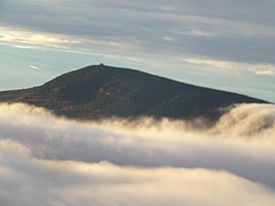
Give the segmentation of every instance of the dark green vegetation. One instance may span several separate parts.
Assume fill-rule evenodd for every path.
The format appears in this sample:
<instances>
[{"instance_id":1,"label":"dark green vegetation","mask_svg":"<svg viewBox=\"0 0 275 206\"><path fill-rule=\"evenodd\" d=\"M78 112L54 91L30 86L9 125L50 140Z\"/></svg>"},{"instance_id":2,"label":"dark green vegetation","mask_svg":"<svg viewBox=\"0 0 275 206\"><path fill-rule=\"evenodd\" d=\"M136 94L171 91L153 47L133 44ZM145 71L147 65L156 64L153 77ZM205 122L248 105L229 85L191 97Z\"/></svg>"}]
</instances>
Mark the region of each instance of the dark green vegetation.
<instances>
[{"instance_id":1,"label":"dark green vegetation","mask_svg":"<svg viewBox=\"0 0 275 206\"><path fill-rule=\"evenodd\" d=\"M128 69L116 68L103 65L94 65L62 75L48 82L41 86L28 89L0 92L0 101L12 103L15 102L23 102L37 106L41 106L51 110L58 115L64 115L68 117L86 119L97 119L109 117L120 117L133 118L141 116L151 116L157 118L166 117L178 119L186 119L202 117L215 120L223 113L219 108L227 107L236 103L264 103L264 101L237 94L195 86L167 79L142 72Z\"/></svg>"}]
</instances>

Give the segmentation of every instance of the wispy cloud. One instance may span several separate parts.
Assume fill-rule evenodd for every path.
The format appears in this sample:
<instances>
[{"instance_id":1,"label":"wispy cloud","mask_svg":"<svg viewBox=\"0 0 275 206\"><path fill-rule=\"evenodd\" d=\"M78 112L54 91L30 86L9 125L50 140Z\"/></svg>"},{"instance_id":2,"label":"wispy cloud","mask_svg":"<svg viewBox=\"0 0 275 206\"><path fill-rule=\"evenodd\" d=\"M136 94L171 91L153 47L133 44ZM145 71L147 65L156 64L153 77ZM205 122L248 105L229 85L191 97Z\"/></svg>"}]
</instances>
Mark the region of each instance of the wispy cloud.
<instances>
[{"instance_id":1,"label":"wispy cloud","mask_svg":"<svg viewBox=\"0 0 275 206\"><path fill-rule=\"evenodd\" d=\"M269 64L253 64L237 62L227 61L214 60L210 59L190 58L182 58L183 61L190 64L195 65L202 66L208 68L212 68L217 69L221 71L230 72L236 71L243 72L245 71L250 72L256 75L271 76L275 75L275 65Z\"/></svg>"},{"instance_id":2,"label":"wispy cloud","mask_svg":"<svg viewBox=\"0 0 275 206\"><path fill-rule=\"evenodd\" d=\"M36 65L35 65L30 65L30 68L36 70L42 69L38 66Z\"/></svg>"},{"instance_id":3,"label":"wispy cloud","mask_svg":"<svg viewBox=\"0 0 275 206\"><path fill-rule=\"evenodd\" d=\"M9 44L12 46L20 48L35 48L35 46L40 47L44 47L65 49L68 48L68 45L80 43L80 40L76 40L71 37L59 35L41 33L37 33L32 31L25 30L7 27L0 27L1 34L0 37L0 42Z\"/></svg>"},{"instance_id":4,"label":"wispy cloud","mask_svg":"<svg viewBox=\"0 0 275 206\"><path fill-rule=\"evenodd\" d=\"M82 38L76 38L75 36L45 33L8 27L0 27L0 31L2 32L0 36L0 44L4 45L8 45L13 47L22 49L43 50L58 50L63 52L83 54L86 55L106 57L112 59L122 59L135 62L140 61L138 56L133 55L129 55L129 50L140 50L139 46L128 40L118 40ZM109 50L110 48L118 50L115 53Z\"/></svg>"},{"instance_id":5,"label":"wispy cloud","mask_svg":"<svg viewBox=\"0 0 275 206\"><path fill-rule=\"evenodd\" d=\"M275 74L275 69L274 67L266 66L267 67L263 66L261 67L263 68L260 68L252 69L252 73L253 71L256 75L267 76L274 76Z\"/></svg>"},{"instance_id":6,"label":"wispy cloud","mask_svg":"<svg viewBox=\"0 0 275 206\"><path fill-rule=\"evenodd\" d=\"M248 5L238 1L215 1L196 2L188 0L177 0L167 3L159 0L149 3L143 0L138 2L125 0L120 0L115 2L94 0L90 1L82 0L75 2L71 0L60 0L57 5L51 1L28 1L10 0L2 3L0 24L16 28L21 27L36 34L23 41L36 43L41 42L63 46L83 38L92 41L103 42L111 53L119 53L121 48L134 50L138 47L143 55L152 53L160 55L165 55L169 58L179 54L189 56L204 56L208 59L213 59L253 63L275 63L273 59L275 35L274 25L275 21L271 8L275 7L274 2L266 0L260 5L257 1L253 1ZM85 49L99 49L93 44L83 44ZM260 17L256 15L259 8L265 12ZM53 36L43 36L43 33L54 34ZM11 40L11 37L7 36L3 39ZM134 56L138 54L132 51ZM74 37L69 39L65 36ZM172 39L177 41L166 41Z\"/></svg>"}]
</instances>

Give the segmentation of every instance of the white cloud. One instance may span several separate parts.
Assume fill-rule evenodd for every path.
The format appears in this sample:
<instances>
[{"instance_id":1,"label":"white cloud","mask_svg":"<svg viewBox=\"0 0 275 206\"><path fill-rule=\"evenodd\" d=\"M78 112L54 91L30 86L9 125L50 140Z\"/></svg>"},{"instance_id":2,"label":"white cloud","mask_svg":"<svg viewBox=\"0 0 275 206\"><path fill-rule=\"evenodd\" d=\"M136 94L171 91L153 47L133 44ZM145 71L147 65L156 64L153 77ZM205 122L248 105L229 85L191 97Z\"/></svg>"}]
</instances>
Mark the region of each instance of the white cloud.
<instances>
[{"instance_id":1,"label":"white cloud","mask_svg":"<svg viewBox=\"0 0 275 206\"><path fill-rule=\"evenodd\" d=\"M132 62L136 62L141 61L137 56L128 54L130 50L138 50L141 48L139 46L127 39L121 40L100 39L96 38L81 37L77 37L69 35L53 34L33 31L29 30L10 27L0 27L1 34L0 37L0 45L7 45L16 48L22 49L45 50L58 50L63 52L79 54L94 56L98 56L110 59L115 59L128 61ZM115 53L109 50L110 48L118 50Z\"/></svg>"},{"instance_id":2,"label":"white cloud","mask_svg":"<svg viewBox=\"0 0 275 206\"><path fill-rule=\"evenodd\" d=\"M222 118L213 128L205 129L199 129L189 122L164 120L160 122L144 119L137 122L128 122L124 120L108 120L100 122L79 122L55 117L45 110L20 104L0 106L0 195L1 203L5 205L80 205L175 205L179 202L184 205L197 206L204 205L230 205L234 204L249 205L265 205L270 206L275 204L275 182L274 178L275 163L274 154L275 109L274 105L261 105L255 104L241 105L233 109Z\"/></svg>"},{"instance_id":3,"label":"white cloud","mask_svg":"<svg viewBox=\"0 0 275 206\"><path fill-rule=\"evenodd\" d=\"M40 67L36 65L30 65L30 68L36 70L40 69Z\"/></svg>"},{"instance_id":4,"label":"white cloud","mask_svg":"<svg viewBox=\"0 0 275 206\"><path fill-rule=\"evenodd\" d=\"M266 66L267 67L262 66L264 67L253 69L252 68L252 73L253 71L256 75L269 76L273 76L275 75L275 71L274 67Z\"/></svg>"},{"instance_id":5,"label":"white cloud","mask_svg":"<svg viewBox=\"0 0 275 206\"><path fill-rule=\"evenodd\" d=\"M5 27L0 27L1 34L0 37L0 42L12 45L13 46L20 48L27 48L29 45L31 48L35 48L35 46L43 47L43 48L47 47L52 48L66 49L68 45L80 43L80 40L76 40L71 37L66 36L62 35L56 35L43 33L39 33L31 31L20 29Z\"/></svg>"},{"instance_id":6,"label":"white cloud","mask_svg":"<svg viewBox=\"0 0 275 206\"><path fill-rule=\"evenodd\" d=\"M241 204L244 206L273 205L275 201L274 193L263 186L222 171L214 171L202 169L148 168L121 167L107 163L99 163L87 164L79 162L63 161L51 161L39 160L32 158L26 149L12 142L6 142L0 141L0 153L2 158L0 158L0 177L1 183L0 192L1 204L6 205L41 206L46 204L50 206L63 205L77 205L81 206L92 205L131 205L135 206L140 205L169 205L184 204L200 206L201 205L207 206Z\"/></svg>"},{"instance_id":7,"label":"white cloud","mask_svg":"<svg viewBox=\"0 0 275 206\"><path fill-rule=\"evenodd\" d=\"M221 71L225 71L229 72L236 71L242 72L240 71L247 71L252 73L256 75L273 76L275 73L275 66L272 64L253 64L237 62L229 61L214 60L210 59L190 58L180 58L185 62L194 65L202 66L204 67L218 69Z\"/></svg>"}]
</instances>

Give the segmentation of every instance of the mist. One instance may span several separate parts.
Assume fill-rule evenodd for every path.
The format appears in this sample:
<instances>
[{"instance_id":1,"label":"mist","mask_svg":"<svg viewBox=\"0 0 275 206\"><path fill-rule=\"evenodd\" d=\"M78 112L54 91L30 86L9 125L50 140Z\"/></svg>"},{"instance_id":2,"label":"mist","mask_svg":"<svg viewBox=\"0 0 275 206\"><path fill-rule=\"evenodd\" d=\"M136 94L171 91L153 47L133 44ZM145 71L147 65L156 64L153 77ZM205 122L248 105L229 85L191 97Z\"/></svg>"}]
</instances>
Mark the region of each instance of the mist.
<instances>
[{"instance_id":1,"label":"mist","mask_svg":"<svg viewBox=\"0 0 275 206\"><path fill-rule=\"evenodd\" d=\"M178 121L166 119L158 121L145 117L136 121L129 122L122 119L112 119L95 122L70 120L61 117L57 117L44 109L22 104L1 104L0 109L0 203L4 205L81 205L197 205L275 205L275 153L274 149L275 141L275 106L267 104L246 104L236 105L215 124L211 127L204 126L197 127L197 122Z\"/></svg>"}]
</instances>

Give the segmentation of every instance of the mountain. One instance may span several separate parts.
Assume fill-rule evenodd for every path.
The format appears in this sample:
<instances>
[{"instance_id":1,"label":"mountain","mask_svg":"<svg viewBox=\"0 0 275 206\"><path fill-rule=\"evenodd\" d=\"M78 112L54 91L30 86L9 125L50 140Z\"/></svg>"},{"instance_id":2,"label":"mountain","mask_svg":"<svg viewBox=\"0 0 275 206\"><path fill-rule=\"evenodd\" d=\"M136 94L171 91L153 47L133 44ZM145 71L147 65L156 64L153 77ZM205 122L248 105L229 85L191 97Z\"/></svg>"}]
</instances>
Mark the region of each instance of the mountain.
<instances>
[{"instance_id":1,"label":"mountain","mask_svg":"<svg viewBox=\"0 0 275 206\"><path fill-rule=\"evenodd\" d=\"M265 101L237 94L206 88L191 85L175 81L165 78L134 70L106 66L102 64L87 67L64 74L40 86L28 89L17 90L0 92L0 102L9 102L7 103L21 102L43 107L51 110L58 115L62 115L73 118L90 119L98 119L110 117L114 117L133 118L146 115L157 118L166 117L177 119L187 119L201 117L213 120L219 118L223 111L219 109L238 103L265 103Z\"/></svg>"}]
</instances>

